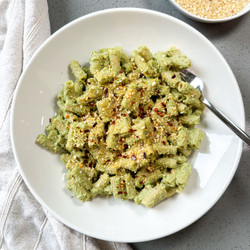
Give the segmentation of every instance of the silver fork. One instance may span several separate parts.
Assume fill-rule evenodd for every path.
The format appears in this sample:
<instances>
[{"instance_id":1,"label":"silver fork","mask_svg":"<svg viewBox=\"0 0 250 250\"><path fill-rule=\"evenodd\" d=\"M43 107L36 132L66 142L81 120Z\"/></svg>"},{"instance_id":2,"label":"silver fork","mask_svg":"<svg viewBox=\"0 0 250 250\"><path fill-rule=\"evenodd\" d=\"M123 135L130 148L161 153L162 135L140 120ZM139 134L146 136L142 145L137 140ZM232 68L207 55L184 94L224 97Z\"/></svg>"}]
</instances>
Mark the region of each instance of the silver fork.
<instances>
[{"instance_id":1,"label":"silver fork","mask_svg":"<svg viewBox=\"0 0 250 250\"><path fill-rule=\"evenodd\" d=\"M240 128L228 118L220 111L210 102L202 95L202 99L201 99L204 104L219 118L236 134L247 144L250 146L250 137ZM183 80L187 82L195 88L199 90L201 93L201 95L204 88L204 84L203 80L198 77L189 71L185 69L181 69L180 72L180 74Z\"/></svg>"}]
</instances>

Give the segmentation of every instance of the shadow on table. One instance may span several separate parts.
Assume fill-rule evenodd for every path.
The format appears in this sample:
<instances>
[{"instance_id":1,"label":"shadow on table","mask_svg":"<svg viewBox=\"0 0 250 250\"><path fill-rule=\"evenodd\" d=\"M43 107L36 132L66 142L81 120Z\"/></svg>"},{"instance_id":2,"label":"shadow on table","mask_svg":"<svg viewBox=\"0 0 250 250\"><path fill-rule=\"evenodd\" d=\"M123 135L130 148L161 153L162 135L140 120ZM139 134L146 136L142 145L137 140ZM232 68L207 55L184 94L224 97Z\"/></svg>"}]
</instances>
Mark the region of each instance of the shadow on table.
<instances>
[{"instance_id":1,"label":"shadow on table","mask_svg":"<svg viewBox=\"0 0 250 250\"><path fill-rule=\"evenodd\" d=\"M192 21L188 23L200 31L201 31L201 29L203 34L211 39L212 39L215 37L217 39L224 36L234 32L243 21L245 17L245 15L234 20L229 21L222 23L203 23L197 22L192 20Z\"/></svg>"}]
</instances>

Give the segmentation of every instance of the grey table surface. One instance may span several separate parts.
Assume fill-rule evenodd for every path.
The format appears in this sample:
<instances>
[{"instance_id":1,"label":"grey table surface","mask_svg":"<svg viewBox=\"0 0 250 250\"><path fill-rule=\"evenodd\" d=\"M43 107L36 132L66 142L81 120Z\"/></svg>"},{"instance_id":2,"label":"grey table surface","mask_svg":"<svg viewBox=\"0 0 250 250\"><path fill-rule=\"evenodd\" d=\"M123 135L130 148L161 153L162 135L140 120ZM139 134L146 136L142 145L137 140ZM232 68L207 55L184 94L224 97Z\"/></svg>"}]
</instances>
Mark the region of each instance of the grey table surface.
<instances>
[{"instance_id":1,"label":"grey table surface","mask_svg":"<svg viewBox=\"0 0 250 250\"><path fill-rule=\"evenodd\" d=\"M194 21L184 16L180 13L166 0L86 0L48 0L51 29L52 33L71 21L79 17L95 11L111 8L124 7L131 7L144 8L159 11L177 18L191 25L203 34L215 45L225 58L229 64L238 82L243 98L246 117L246 131L250 134L250 32L250 13L242 17L230 22L217 24L205 24ZM166 249L250 249L250 174L250 148L244 145L242 155L238 169L231 183L226 191L219 201L200 219L188 227L175 234L157 240L130 244L135 250Z\"/></svg>"}]
</instances>

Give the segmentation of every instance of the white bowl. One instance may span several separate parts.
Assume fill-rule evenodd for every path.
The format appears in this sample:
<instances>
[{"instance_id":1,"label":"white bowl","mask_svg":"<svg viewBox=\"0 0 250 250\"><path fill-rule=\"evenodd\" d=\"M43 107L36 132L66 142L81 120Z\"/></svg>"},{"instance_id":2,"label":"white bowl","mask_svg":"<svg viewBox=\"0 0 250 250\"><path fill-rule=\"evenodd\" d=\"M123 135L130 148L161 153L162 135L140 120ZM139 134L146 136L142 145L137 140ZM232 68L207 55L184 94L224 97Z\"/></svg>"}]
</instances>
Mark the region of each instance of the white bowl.
<instances>
[{"instance_id":1,"label":"white bowl","mask_svg":"<svg viewBox=\"0 0 250 250\"><path fill-rule=\"evenodd\" d=\"M121 242L135 242L151 240L169 235L182 229L194 222L203 215L212 207L225 191L235 173L242 151L242 142L218 119L210 112L206 110L200 126L206 133L206 137L199 152L195 152L190 159L193 169L188 185L184 192L167 199L151 209L136 205L132 202L113 199L97 198L90 202L82 203L71 195L65 187L66 182L64 178L65 168L58 156L47 151L35 144L36 136L42 132L57 109L55 103L57 93L61 90L63 83L69 79L68 66L71 59L75 59L82 63L86 63L90 57L91 51L106 47L122 46L126 52L130 52L143 44L147 45L152 52L166 50L169 46L174 45L187 55L193 63L192 68L206 83L206 96L238 125L244 129L244 111L241 94L234 76L226 61L212 43L207 40L204 36L193 28L181 21L165 14L143 9L123 8L125 9L112 9L98 12L84 16L68 24L55 33L40 47L31 60L21 77L16 90L13 102L11 118L11 134L14 152L20 171L25 182L36 199L48 210L69 227L96 238Z\"/></svg>"},{"instance_id":2,"label":"white bowl","mask_svg":"<svg viewBox=\"0 0 250 250\"><path fill-rule=\"evenodd\" d=\"M190 18L195 20L198 21L206 23L217 23L229 21L237 18L245 14L250 11L250 3L244 8L239 12L236 14L232 16L220 19L209 19L198 16L193 14L189 12L185 9L183 8L178 4L177 4L175 0L169 0L179 11Z\"/></svg>"}]
</instances>

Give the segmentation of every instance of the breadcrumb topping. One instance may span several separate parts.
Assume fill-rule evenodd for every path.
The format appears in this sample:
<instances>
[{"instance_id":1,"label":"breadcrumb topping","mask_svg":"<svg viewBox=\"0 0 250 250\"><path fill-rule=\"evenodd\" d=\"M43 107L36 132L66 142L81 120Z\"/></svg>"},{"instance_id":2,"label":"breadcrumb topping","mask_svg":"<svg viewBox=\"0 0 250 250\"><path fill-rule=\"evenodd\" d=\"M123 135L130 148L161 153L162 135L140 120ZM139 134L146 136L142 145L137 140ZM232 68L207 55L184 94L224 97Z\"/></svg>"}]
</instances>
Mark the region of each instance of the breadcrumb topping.
<instances>
[{"instance_id":1,"label":"breadcrumb topping","mask_svg":"<svg viewBox=\"0 0 250 250\"><path fill-rule=\"evenodd\" d=\"M197 16L208 19L221 19L232 16L238 13L247 6L250 2L250 0L175 0L176 3L189 12Z\"/></svg>"}]
</instances>

